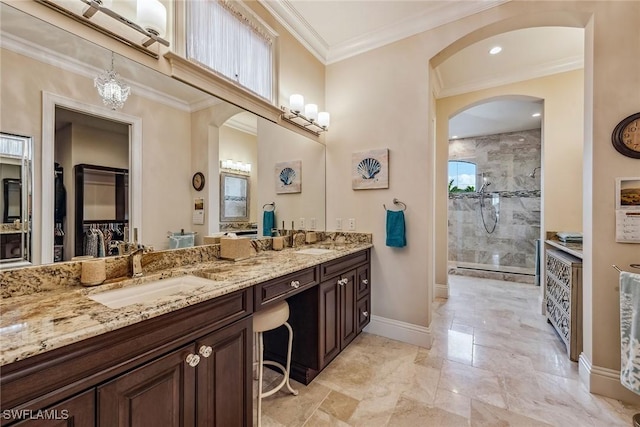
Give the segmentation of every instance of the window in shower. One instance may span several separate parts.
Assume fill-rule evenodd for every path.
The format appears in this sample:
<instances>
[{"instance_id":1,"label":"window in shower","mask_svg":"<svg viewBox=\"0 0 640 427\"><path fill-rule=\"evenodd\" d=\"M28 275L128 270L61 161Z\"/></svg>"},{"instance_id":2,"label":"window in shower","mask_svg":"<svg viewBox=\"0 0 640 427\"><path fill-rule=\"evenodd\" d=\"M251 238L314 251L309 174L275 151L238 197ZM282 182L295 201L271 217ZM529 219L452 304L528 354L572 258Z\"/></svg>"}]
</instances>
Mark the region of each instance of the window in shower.
<instances>
[{"instance_id":1,"label":"window in shower","mask_svg":"<svg viewBox=\"0 0 640 427\"><path fill-rule=\"evenodd\" d=\"M477 165L471 162L454 160L450 160L448 163L448 182L449 192L474 192L476 184Z\"/></svg>"}]
</instances>

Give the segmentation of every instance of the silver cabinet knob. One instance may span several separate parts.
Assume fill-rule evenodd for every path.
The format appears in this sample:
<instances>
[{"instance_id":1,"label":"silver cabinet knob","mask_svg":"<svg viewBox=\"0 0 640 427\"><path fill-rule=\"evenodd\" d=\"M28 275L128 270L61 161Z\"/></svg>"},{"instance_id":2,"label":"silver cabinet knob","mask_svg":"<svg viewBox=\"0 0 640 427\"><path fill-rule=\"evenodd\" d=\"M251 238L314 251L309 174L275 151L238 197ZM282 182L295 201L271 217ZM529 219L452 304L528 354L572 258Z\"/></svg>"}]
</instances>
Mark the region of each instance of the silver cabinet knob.
<instances>
[{"instance_id":1,"label":"silver cabinet knob","mask_svg":"<svg viewBox=\"0 0 640 427\"><path fill-rule=\"evenodd\" d=\"M208 358L212 353L212 347L210 346L202 345L199 350L200 355L201 355L206 358Z\"/></svg>"},{"instance_id":2,"label":"silver cabinet knob","mask_svg":"<svg viewBox=\"0 0 640 427\"><path fill-rule=\"evenodd\" d=\"M300 284L300 282L296 280L292 280L294 281L291 281L290 286L294 288L295 289L299 288Z\"/></svg>"},{"instance_id":3,"label":"silver cabinet knob","mask_svg":"<svg viewBox=\"0 0 640 427\"><path fill-rule=\"evenodd\" d=\"M342 278L344 279L339 279L338 282L339 285L342 286L346 285L348 282L348 278Z\"/></svg>"},{"instance_id":4,"label":"silver cabinet knob","mask_svg":"<svg viewBox=\"0 0 640 427\"><path fill-rule=\"evenodd\" d=\"M362 315L365 317L368 317L369 315L368 311L364 311L363 313L362 311Z\"/></svg>"},{"instance_id":5,"label":"silver cabinet knob","mask_svg":"<svg viewBox=\"0 0 640 427\"><path fill-rule=\"evenodd\" d=\"M368 279L362 279L362 284L367 285L368 285L369 282Z\"/></svg>"},{"instance_id":6,"label":"silver cabinet knob","mask_svg":"<svg viewBox=\"0 0 640 427\"><path fill-rule=\"evenodd\" d=\"M196 367L199 364L200 360L200 356L199 356L195 354L189 354L188 356L187 354L186 360L187 364L192 367Z\"/></svg>"}]
</instances>

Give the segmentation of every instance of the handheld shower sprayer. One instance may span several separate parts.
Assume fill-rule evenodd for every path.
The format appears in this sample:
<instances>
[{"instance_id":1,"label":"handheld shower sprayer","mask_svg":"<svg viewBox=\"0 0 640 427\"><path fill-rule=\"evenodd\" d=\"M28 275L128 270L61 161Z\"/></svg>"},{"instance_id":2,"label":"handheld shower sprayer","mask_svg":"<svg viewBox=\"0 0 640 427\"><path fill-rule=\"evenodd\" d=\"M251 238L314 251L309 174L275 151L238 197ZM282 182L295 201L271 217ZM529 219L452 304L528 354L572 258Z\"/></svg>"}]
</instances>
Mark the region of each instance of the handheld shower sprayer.
<instances>
[{"instance_id":1,"label":"handheld shower sprayer","mask_svg":"<svg viewBox=\"0 0 640 427\"><path fill-rule=\"evenodd\" d=\"M485 180L482 185L479 191L479 193L484 193L486 187L490 186L492 182Z\"/></svg>"},{"instance_id":2,"label":"handheld shower sprayer","mask_svg":"<svg viewBox=\"0 0 640 427\"><path fill-rule=\"evenodd\" d=\"M528 176L532 178L535 178L536 176L536 171L542 168L540 167L535 167L533 171Z\"/></svg>"}]
</instances>

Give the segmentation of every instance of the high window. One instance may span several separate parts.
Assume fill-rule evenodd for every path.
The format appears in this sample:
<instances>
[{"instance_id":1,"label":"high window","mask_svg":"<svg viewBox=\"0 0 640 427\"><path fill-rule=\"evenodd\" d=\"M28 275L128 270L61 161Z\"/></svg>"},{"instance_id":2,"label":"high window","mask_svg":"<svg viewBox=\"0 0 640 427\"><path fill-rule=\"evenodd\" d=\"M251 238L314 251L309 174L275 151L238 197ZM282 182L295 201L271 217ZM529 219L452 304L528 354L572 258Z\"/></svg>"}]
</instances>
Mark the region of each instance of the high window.
<instances>
[{"instance_id":1,"label":"high window","mask_svg":"<svg viewBox=\"0 0 640 427\"><path fill-rule=\"evenodd\" d=\"M450 160L448 164L449 192L460 192L475 191L476 181L477 165L471 162Z\"/></svg>"},{"instance_id":2,"label":"high window","mask_svg":"<svg viewBox=\"0 0 640 427\"><path fill-rule=\"evenodd\" d=\"M246 88L271 102L273 101L273 55L275 34L254 15L238 3L225 0L199 0L188 2L187 21L187 58L197 62Z\"/></svg>"}]
</instances>

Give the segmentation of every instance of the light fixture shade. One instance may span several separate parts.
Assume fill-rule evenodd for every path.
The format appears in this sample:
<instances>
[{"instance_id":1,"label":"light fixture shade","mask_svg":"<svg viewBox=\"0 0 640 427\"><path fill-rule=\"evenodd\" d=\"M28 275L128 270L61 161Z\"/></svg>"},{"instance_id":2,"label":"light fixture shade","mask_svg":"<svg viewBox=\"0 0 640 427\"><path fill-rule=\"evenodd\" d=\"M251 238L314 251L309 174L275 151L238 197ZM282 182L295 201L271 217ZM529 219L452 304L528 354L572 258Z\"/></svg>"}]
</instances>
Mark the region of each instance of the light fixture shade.
<instances>
[{"instance_id":1,"label":"light fixture shade","mask_svg":"<svg viewBox=\"0 0 640 427\"><path fill-rule=\"evenodd\" d=\"M304 106L304 98L302 95L298 94L292 94L290 97L289 105L290 103L290 108L292 111L299 112L303 110Z\"/></svg>"},{"instance_id":2,"label":"light fixture shade","mask_svg":"<svg viewBox=\"0 0 640 427\"><path fill-rule=\"evenodd\" d=\"M319 112L318 115L318 124L323 127L329 127L330 123L330 114L327 112Z\"/></svg>"},{"instance_id":3,"label":"light fixture shade","mask_svg":"<svg viewBox=\"0 0 640 427\"><path fill-rule=\"evenodd\" d=\"M309 120L316 121L318 117L318 106L315 104L308 104L306 105L305 106L305 117L309 119Z\"/></svg>"},{"instance_id":4,"label":"light fixture shade","mask_svg":"<svg viewBox=\"0 0 640 427\"><path fill-rule=\"evenodd\" d=\"M112 0L96 0L96 2L100 4L102 7L111 8L112 4Z\"/></svg>"},{"instance_id":5,"label":"light fixture shade","mask_svg":"<svg viewBox=\"0 0 640 427\"><path fill-rule=\"evenodd\" d=\"M137 21L140 26L149 32L157 35L163 38L166 32L167 18L167 14L165 6L157 0L137 0Z\"/></svg>"}]
</instances>

